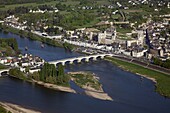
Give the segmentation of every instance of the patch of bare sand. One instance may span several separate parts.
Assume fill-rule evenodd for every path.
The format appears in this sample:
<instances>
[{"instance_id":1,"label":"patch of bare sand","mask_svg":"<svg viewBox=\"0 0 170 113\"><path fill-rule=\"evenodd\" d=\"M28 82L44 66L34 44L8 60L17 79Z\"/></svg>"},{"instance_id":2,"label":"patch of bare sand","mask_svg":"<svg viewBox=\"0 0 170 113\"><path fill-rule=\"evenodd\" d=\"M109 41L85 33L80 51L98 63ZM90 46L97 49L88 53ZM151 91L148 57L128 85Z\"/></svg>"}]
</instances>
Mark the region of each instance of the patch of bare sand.
<instances>
[{"instance_id":1,"label":"patch of bare sand","mask_svg":"<svg viewBox=\"0 0 170 113\"><path fill-rule=\"evenodd\" d=\"M107 93L101 92L97 92L93 91L85 90L85 94L92 97L103 100L108 100L113 101L113 100Z\"/></svg>"},{"instance_id":2,"label":"patch of bare sand","mask_svg":"<svg viewBox=\"0 0 170 113\"><path fill-rule=\"evenodd\" d=\"M45 87L50 88L56 90L66 92L75 93L77 92L69 87L59 86L54 84L46 83L39 81L33 80L33 82L34 82Z\"/></svg>"},{"instance_id":3,"label":"patch of bare sand","mask_svg":"<svg viewBox=\"0 0 170 113\"><path fill-rule=\"evenodd\" d=\"M21 107L21 106L9 103L5 103L4 101L4 103L0 102L0 105L6 109L6 110L11 112L14 113L40 113L42 112L31 110L32 109L28 109Z\"/></svg>"},{"instance_id":4,"label":"patch of bare sand","mask_svg":"<svg viewBox=\"0 0 170 113\"><path fill-rule=\"evenodd\" d=\"M142 76L140 77L144 77L154 82L155 83L157 83L156 79L151 77L148 77L148 76L137 73L135 74Z\"/></svg>"}]
</instances>

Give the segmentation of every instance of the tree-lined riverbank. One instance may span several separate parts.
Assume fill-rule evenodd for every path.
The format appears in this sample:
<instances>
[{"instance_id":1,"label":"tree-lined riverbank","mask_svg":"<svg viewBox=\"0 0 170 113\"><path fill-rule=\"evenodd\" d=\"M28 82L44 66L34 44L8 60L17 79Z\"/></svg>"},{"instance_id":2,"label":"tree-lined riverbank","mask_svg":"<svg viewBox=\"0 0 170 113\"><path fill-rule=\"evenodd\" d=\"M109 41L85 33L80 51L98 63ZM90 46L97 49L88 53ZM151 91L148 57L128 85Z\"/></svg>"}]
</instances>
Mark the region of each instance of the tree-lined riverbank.
<instances>
[{"instance_id":1,"label":"tree-lined riverbank","mask_svg":"<svg viewBox=\"0 0 170 113\"><path fill-rule=\"evenodd\" d=\"M5 32L9 33L7 32L9 32L13 33L22 37L25 37L31 40L34 40L42 42L52 46L59 47L63 47L63 44L61 42L53 40L54 39L45 38L36 34L35 34L30 31L25 31L10 27L9 26L1 25L0 28L1 29Z\"/></svg>"},{"instance_id":2,"label":"tree-lined riverbank","mask_svg":"<svg viewBox=\"0 0 170 113\"><path fill-rule=\"evenodd\" d=\"M125 70L129 71L138 75L140 75L149 79L155 82L156 90L158 92L162 95L168 97L170 97L170 86L169 88L170 82L170 76L156 71L155 70L147 69L147 67L145 68L139 65L128 62L123 61L116 58L107 57L106 60L107 60L115 64L121 68Z\"/></svg>"},{"instance_id":3,"label":"tree-lined riverbank","mask_svg":"<svg viewBox=\"0 0 170 113\"><path fill-rule=\"evenodd\" d=\"M0 30L1 28L4 32L9 33L7 32L13 33L22 37L25 37L31 40L39 41L46 44L57 47L61 47L66 49L69 50L73 50L76 46L65 42L65 43L60 40L53 39L49 39L49 38L38 35L30 31L27 31L21 30L7 26L3 25L0 25Z\"/></svg>"},{"instance_id":4,"label":"tree-lined riverbank","mask_svg":"<svg viewBox=\"0 0 170 113\"><path fill-rule=\"evenodd\" d=\"M9 71L10 76L15 78L33 83L35 83L44 87L55 90L60 91L72 93L76 93L76 91L71 88L69 83L70 79L74 81L77 85L85 90L84 94L85 94L92 97L103 100L113 100L108 94L103 91L101 83L99 83L99 81L94 74L92 74L88 72L70 72L67 74L64 73L64 69L63 69L60 64L56 72L56 70L54 65L48 64L46 62L42 69L38 72L34 72L33 74L27 74L23 72L16 68ZM68 78L65 78L66 76ZM64 78L62 78L63 76Z\"/></svg>"}]
</instances>

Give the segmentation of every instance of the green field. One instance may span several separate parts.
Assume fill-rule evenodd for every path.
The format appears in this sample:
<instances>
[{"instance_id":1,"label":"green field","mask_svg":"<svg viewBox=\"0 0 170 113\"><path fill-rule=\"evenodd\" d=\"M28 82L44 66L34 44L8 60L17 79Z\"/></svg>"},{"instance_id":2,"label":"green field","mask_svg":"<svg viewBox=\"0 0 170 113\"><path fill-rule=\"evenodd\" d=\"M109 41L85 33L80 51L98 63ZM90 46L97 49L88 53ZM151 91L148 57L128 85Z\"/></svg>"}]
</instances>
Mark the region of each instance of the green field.
<instances>
[{"instance_id":1,"label":"green field","mask_svg":"<svg viewBox=\"0 0 170 113\"><path fill-rule=\"evenodd\" d=\"M6 69L7 67L1 64L0 65L0 71L2 69Z\"/></svg>"},{"instance_id":2,"label":"green field","mask_svg":"<svg viewBox=\"0 0 170 113\"><path fill-rule=\"evenodd\" d=\"M13 9L16 7L24 6L27 7L36 7L37 6L46 4L47 5L51 5L55 6L57 2L58 3L60 2L58 1L52 1L50 2L46 2L32 3L27 3L19 4L5 5L0 5L0 10L4 10ZM65 0L67 1L63 1L59 3L64 4L68 6L68 5L73 6L79 5L80 1L72 0ZM106 5L110 4L110 2L106 0L96 0L96 4L101 5L105 4Z\"/></svg>"},{"instance_id":3,"label":"green field","mask_svg":"<svg viewBox=\"0 0 170 113\"><path fill-rule=\"evenodd\" d=\"M136 64L134 64L127 62L123 61L113 58L107 57L106 60L110 61L116 65L120 66L120 67L133 73L136 73L147 76L148 77L154 78L155 79L157 83L155 84L156 88L156 91L160 93L162 95L168 97L170 97L170 75L167 75L153 70L145 68Z\"/></svg>"},{"instance_id":4,"label":"green field","mask_svg":"<svg viewBox=\"0 0 170 113\"><path fill-rule=\"evenodd\" d=\"M16 7L22 7L20 6L31 7L36 7L36 6L45 4L50 5L54 5L59 2L56 1L51 1L53 2L46 2L41 4L39 3L31 3L19 4L7 5L3 5L3 8L1 5L0 10L4 10L13 9Z\"/></svg>"}]
</instances>

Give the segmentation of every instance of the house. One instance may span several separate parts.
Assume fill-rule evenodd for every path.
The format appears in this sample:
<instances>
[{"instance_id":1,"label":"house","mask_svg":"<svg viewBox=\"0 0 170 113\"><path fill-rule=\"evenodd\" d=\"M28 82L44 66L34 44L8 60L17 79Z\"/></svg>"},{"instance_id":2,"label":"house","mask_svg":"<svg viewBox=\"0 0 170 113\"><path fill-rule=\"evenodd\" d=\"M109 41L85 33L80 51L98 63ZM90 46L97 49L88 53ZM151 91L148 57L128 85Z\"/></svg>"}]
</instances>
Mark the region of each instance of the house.
<instances>
[{"instance_id":1,"label":"house","mask_svg":"<svg viewBox=\"0 0 170 113\"><path fill-rule=\"evenodd\" d=\"M3 64L7 63L7 59L5 58L0 58L0 63Z\"/></svg>"},{"instance_id":2,"label":"house","mask_svg":"<svg viewBox=\"0 0 170 113\"><path fill-rule=\"evenodd\" d=\"M138 58L144 56L144 52L145 53L148 51L146 50L139 51L135 50L133 51L132 52L132 56Z\"/></svg>"},{"instance_id":3,"label":"house","mask_svg":"<svg viewBox=\"0 0 170 113\"><path fill-rule=\"evenodd\" d=\"M33 68L29 70L29 73L32 73L40 71L40 69L38 68Z\"/></svg>"}]
</instances>

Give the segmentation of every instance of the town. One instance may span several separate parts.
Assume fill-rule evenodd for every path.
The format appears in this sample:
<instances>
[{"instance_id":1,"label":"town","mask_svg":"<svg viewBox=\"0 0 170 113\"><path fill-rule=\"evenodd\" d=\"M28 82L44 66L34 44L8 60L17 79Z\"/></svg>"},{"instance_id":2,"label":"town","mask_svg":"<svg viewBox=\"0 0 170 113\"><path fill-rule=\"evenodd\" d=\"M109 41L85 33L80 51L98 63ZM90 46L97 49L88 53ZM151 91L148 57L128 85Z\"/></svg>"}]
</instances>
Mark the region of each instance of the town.
<instances>
[{"instance_id":1,"label":"town","mask_svg":"<svg viewBox=\"0 0 170 113\"><path fill-rule=\"evenodd\" d=\"M138 100L134 92L138 89L143 91L145 95L147 89L150 84L154 85L155 89L153 87L154 93L157 92L162 96L169 98L170 96L170 88L168 87L170 82L169 76L170 70L170 2L167 0L105 0L42 0L23 0L17 1L18 2L8 1L0 1L0 78L5 79L7 74L10 79L19 79L27 82L34 86L35 84L50 89L59 91L72 93L73 94L83 94L79 97L86 95L103 100L112 101L108 104L115 102L113 100L125 102L124 101L133 105L124 95L134 93L133 98ZM41 52L45 50L45 59L42 54L34 55L36 51L29 51L33 49L27 44L20 46L23 41L27 41L35 46L34 41L38 46L37 51ZM5 106L9 104L0 103L0 111ZM126 85L125 90L121 90L125 83ZM157 101L157 96L150 98ZM51 92L46 91L51 95ZM131 79L127 77L134 77ZM150 81L146 81L145 78ZM56 100L60 102L62 100ZM146 107L145 109L151 109ZM46 61L46 56L48 60ZM141 89L146 87L146 89Z\"/></svg>"}]
</instances>

